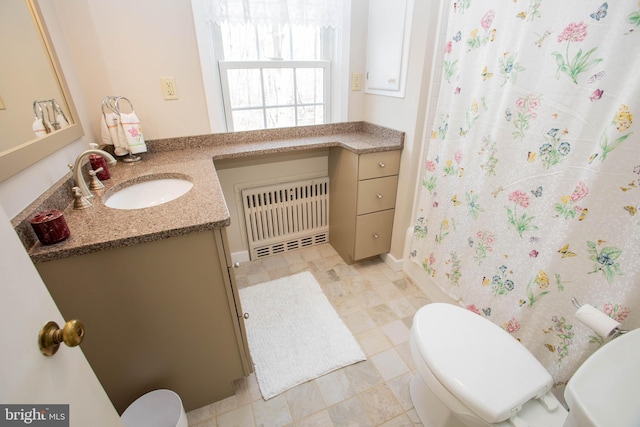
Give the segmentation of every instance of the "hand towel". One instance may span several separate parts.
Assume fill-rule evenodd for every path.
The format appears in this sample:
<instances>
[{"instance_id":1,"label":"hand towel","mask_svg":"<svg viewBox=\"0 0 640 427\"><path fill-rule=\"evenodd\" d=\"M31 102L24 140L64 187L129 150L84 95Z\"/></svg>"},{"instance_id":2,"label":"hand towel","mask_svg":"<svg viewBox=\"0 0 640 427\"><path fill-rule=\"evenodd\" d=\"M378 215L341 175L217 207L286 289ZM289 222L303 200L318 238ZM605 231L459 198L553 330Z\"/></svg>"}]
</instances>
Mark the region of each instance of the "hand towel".
<instances>
[{"instance_id":1,"label":"hand towel","mask_svg":"<svg viewBox=\"0 0 640 427\"><path fill-rule=\"evenodd\" d=\"M133 155L147 151L146 143L145 143L140 124L140 121L135 112L133 112L127 114L123 113L120 114L120 122L130 151Z\"/></svg>"},{"instance_id":2,"label":"hand towel","mask_svg":"<svg viewBox=\"0 0 640 427\"><path fill-rule=\"evenodd\" d=\"M103 144L115 146L114 153L119 156L123 156L129 153L128 145L124 136L124 134L120 135L121 126L119 124L119 119L117 113L104 113L101 125L101 137Z\"/></svg>"},{"instance_id":3,"label":"hand towel","mask_svg":"<svg viewBox=\"0 0 640 427\"><path fill-rule=\"evenodd\" d=\"M114 145L113 141L111 137L109 129L107 123L108 118L107 120L106 114L102 114L101 127L101 138L103 145Z\"/></svg>"}]
</instances>

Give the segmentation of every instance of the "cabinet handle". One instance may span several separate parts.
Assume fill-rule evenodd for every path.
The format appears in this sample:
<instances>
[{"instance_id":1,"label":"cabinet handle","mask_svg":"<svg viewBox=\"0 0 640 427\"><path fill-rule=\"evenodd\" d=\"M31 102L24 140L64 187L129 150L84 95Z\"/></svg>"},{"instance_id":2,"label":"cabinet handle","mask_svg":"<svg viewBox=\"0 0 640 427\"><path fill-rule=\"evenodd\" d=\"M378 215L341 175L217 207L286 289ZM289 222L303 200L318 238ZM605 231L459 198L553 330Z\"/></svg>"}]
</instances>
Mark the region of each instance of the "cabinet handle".
<instances>
[{"instance_id":1,"label":"cabinet handle","mask_svg":"<svg viewBox=\"0 0 640 427\"><path fill-rule=\"evenodd\" d=\"M248 315L250 314L245 312L241 317L245 319L249 319L250 316Z\"/></svg>"},{"instance_id":2,"label":"cabinet handle","mask_svg":"<svg viewBox=\"0 0 640 427\"><path fill-rule=\"evenodd\" d=\"M384 162L380 162L378 163L379 167L384 168L386 167L386 164Z\"/></svg>"},{"instance_id":3,"label":"cabinet handle","mask_svg":"<svg viewBox=\"0 0 640 427\"><path fill-rule=\"evenodd\" d=\"M383 195L379 193L377 195L378 200L379 199L383 199Z\"/></svg>"},{"instance_id":4,"label":"cabinet handle","mask_svg":"<svg viewBox=\"0 0 640 427\"><path fill-rule=\"evenodd\" d=\"M233 268L238 268L240 267L240 263L241 262L237 261L233 263Z\"/></svg>"},{"instance_id":5,"label":"cabinet handle","mask_svg":"<svg viewBox=\"0 0 640 427\"><path fill-rule=\"evenodd\" d=\"M378 233L373 233L372 237L373 235L373 239L374 238L376 239L380 237Z\"/></svg>"}]
</instances>

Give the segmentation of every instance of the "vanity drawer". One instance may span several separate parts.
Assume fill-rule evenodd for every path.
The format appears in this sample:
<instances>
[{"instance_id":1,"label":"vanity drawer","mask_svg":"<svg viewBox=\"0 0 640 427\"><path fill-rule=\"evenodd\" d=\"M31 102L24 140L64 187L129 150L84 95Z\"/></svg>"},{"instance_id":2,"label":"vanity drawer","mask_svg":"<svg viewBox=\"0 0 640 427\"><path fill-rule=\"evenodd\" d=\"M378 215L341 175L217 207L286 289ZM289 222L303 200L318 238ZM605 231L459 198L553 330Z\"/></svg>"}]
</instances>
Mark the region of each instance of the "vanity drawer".
<instances>
[{"instance_id":1,"label":"vanity drawer","mask_svg":"<svg viewBox=\"0 0 640 427\"><path fill-rule=\"evenodd\" d=\"M378 152L359 155L358 179L363 180L393 175L397 175L399 172L400 158L400 151L389 151L385 152Z\"/></svg>"},{"instance_id":2,"label":"vanity drawer","mask_svg":"<svg viewBox=\"0 0 640 427\"><path fill-rule=\"evenodd\" d=\"M384 253L389 252L390 248L391 237L394 213L394 209L358 216L356 220L355 246L353 259L356 260L362 259Z\"/></svg>"},{"instance_id":3,"label":"vanity drawer","mask_svg":"<svg viewBox=\"0 0 640 427\"><path fill-rule=\"evenodd\" d=\"M394 208L395 204L398 175L381 178L368 180L359 182L357 202L357 215L360 215Z\"/></svg>"}]
</instances>

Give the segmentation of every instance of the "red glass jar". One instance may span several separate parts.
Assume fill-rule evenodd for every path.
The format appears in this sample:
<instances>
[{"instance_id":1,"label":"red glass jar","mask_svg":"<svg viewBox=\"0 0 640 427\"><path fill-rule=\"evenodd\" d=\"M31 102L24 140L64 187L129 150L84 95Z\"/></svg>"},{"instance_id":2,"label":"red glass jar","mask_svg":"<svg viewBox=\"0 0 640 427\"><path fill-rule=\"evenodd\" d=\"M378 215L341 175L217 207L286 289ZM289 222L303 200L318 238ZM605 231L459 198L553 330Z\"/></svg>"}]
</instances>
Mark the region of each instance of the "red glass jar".
<instances>
[{"instance_id":1,"label":"red glass jar","mask_svg":"<svg viewBox=\"0 0 640 427\"><path fill-rule=\"evenodd\" d=\"M106 160L101 156L94 154L89 155L89 159L92 169L95 170L99 169L101 166L104 170L96 174L99 180L103 181L109 179L110 179L110 174L108 169Z\"/></svg>"},{"instance_id":2,"label":"red glass jar","mask_svg":"<svg viewBox=\"0 0 640 427\"><path fill-rule=\"evenodd\" d=\"M61 211L57 210L48 210L40 213L31 218L30 221L32 227L41 243L45 245L48 245L60 242L66 239L70 236L70 231Z\"/></svg>"}]
</instances>

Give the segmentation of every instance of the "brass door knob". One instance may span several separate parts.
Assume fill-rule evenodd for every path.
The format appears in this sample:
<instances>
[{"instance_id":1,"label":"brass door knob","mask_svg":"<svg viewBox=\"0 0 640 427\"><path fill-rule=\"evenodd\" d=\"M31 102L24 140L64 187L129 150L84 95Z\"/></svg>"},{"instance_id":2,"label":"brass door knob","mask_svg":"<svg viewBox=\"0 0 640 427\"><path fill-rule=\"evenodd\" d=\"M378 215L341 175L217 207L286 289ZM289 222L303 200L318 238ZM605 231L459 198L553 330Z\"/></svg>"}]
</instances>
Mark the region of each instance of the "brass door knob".
<instances>
[{"instance_id":1,"label":"brass door knob","mask_svg":"<svg viewBox=\"0 0 640 427\"><path fill-rule=\"evenodd\" d=\"M41 329L38 340L41 353L47 356L51 356L56 353L61 343L64 342L67 346L72 347L78 346L83 340L85 333L85 329L82 322L74 319L67 322L61 330L58 325L58 324L52 321L49 322Z\"/></svg>"}]
</instances>

